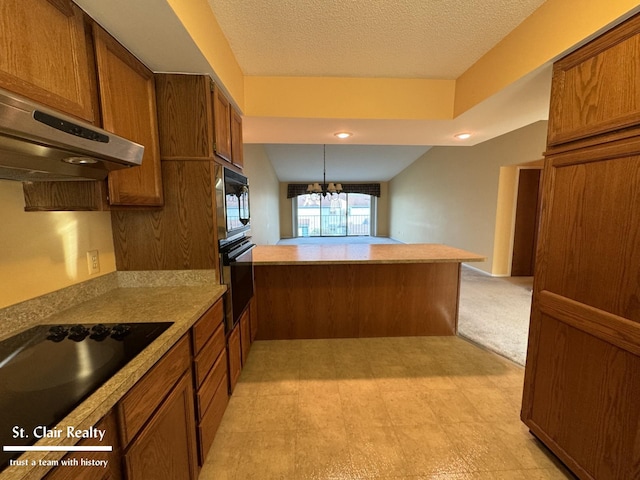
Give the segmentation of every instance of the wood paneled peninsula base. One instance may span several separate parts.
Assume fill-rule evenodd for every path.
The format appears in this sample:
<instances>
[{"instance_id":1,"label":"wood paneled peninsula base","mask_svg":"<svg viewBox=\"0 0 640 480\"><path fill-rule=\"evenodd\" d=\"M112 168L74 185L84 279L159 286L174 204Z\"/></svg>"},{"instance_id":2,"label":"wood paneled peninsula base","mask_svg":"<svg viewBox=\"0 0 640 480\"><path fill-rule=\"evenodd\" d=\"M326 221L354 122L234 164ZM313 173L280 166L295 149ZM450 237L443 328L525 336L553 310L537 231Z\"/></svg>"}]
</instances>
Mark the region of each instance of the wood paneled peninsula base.
<instances>
[{"instance_id":1,"label":"wood paneled peninsula base","mask_svg":"<svg viewBox=\"0 0 640 480\"><path fill-rule=\"evenodd\" d=\"M483 261L486 257L441 244L354 244L344 245L259 246L254 249L255 289L257 311L259 322L258 339L348 338L389 336L456 335L457 328L461 262Z\"/></svg>"}]
</instances>

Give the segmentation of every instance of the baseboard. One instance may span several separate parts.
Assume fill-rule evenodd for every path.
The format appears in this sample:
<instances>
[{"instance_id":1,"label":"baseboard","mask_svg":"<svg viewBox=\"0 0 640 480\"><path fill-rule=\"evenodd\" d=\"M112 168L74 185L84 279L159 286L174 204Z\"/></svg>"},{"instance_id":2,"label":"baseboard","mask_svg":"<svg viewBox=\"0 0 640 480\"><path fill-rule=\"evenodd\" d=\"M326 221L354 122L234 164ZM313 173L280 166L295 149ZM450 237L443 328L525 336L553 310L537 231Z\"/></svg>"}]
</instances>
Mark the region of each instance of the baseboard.
<instances>
[{"instance_id":1,"label":"baseboard","mask_svg":"<svg viewBox=\"0 0 640 480\"><path fill-rule=\"evenodd\" d=\"M487 276L498 278L507 277L511 276L510 275L504 274L493 274L480 269L476 267L470 265L466 263L462 263L465 267L475 271L476 272L483 274Z\"/></svg>"}]
</instances>

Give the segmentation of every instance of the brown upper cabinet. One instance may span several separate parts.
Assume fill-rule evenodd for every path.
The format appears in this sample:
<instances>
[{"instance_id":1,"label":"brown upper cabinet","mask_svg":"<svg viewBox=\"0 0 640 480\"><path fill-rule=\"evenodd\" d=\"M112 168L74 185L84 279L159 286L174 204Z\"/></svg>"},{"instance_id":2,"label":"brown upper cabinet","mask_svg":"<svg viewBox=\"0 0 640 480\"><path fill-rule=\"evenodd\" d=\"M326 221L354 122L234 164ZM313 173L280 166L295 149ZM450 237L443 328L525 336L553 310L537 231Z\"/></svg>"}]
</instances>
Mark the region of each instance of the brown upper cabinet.
<instances>
[{"instance_id":1,"label":"brown upper cabinet","mask_svg":"<svg viewBox=\"0 0 640 480\"><path fill-rule=\"evenodd\" d=\"M164 159L212 159L216 156L237 166L242 167L242 119L222 92L208 76L200 75L168 74L157 74L156 81L161 154Z\"/></svg>"},{"instance_id":2,"label":"brown upper cabinet","mask_svg":"<svg viewBox=\"0 0 640 480\"><path fill-rule=\"evenodd\" d=\"M242 118L238 112L234 109L232 107L230 112L231 130L231 155L232 163L240 168L243 168L243 149L242 126Z\"/></svg>"},{"instance_id":3,"label":"brown upper cabinet","mask_svg":"<svg viewBox=\"0 0 640 480\"><path fill-rule=\"evenodd\" d=\"M36 182L24 184L26 210L105 210L115 206L159 206L163 203L158 136L154 76L147 68L72 2L67 0L8 0L2 2L2 14L0 18L0 87L60 111L80 118L143 145L145 149L142 166L110 173L108 182Z\"/></svg>"},{"instance_id":4,"label":"brown upper cabinet","mask_svg":"<svg viewBox=\"0 0 640 480\"><path fill-rule=\"evenodd\" d=\"M3 0L0 22L0 87L34 100L50 107L96 124L97 116L93 103L91 49L87 42L83 11L69 0Z\"/></svg>"},{"instance_id":5,"label":"brown upper cabinet","mask_svg":"<svg viewBox=\"0 0 640 480\"><path fill-rule=\"evenodd\" d=\"M156 105L154 74L102 28L94 23L94 38L103 128L145 146L142 166L120 171L109 172L109 200L111 205L161 206L163 201Z\"/></svg>"},{"instance_id":6,"label":"brown upper cabinet","mask_svg":"<svg viewBox=\"0 0 640 480\"><path fill-rule=\"evenodd\" d=\"M214 130L215 134L214 145L216 155L231 163L232 159L231 120L231 112L232 108L230 102L224 95L217 85L213 84L213 99L214 121Z\"/></svg>"},{"instance_id":7,"label":"brown upper cabinet","mask_svg":"<svg viewBox=\"0 0 640 480\"><path fill-rule=\"evenodd\" d=\"M548 147L553 148L565 143L587 139L596 135L609 134L618 138L638 134L637 126L640 122L640 85L638 81L640 41L637 22L626 22L617 28L604 34L598 42L593 42L565 57L554 64L548 136Z\"/></svg>"}]
</instances>

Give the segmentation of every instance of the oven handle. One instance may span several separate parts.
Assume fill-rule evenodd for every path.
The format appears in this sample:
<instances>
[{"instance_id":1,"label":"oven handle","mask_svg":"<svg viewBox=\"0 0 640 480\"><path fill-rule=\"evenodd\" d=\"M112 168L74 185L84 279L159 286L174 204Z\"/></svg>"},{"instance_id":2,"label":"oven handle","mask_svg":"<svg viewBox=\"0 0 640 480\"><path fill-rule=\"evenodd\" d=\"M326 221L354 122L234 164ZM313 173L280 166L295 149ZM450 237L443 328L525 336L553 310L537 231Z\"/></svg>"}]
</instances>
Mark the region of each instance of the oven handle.
<instances>
[{"instance_id":1,"label":"oven handle","mask_svg":"<svg viewBox=\"0 0 640 480\"><path fill-rule=\"evenodd\" d=\"M243 244L237 248L226 253L224 255L227 264L235 261L239 257L252 249L257 245L253 244Z\"/></svg>"}]
</instances>

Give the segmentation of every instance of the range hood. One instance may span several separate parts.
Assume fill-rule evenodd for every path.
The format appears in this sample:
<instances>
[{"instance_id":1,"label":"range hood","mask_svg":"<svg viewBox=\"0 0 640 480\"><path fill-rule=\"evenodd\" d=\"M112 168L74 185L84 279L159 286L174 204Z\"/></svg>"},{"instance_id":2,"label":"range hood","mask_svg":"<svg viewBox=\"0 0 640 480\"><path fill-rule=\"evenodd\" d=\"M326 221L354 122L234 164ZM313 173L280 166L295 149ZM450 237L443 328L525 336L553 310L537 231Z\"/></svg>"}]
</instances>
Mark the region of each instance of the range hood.
<instances>
[{"instance_id":1,"label":"range hood","mask_svg":"<svg viewBox=\"0 0 640 480\"><path fill-rule=\"evenodd\" d=\"M111 170L141 165L144 147L138 144L96 127L86 122L64 115L12 93L0 89L0 179L30 181L103 180Z\"/></svg>"}]
</instances>

